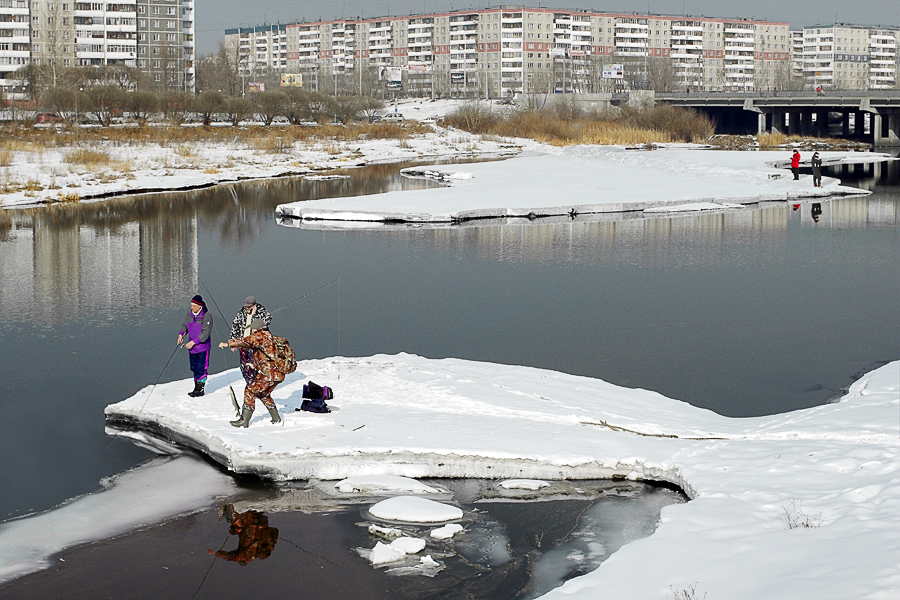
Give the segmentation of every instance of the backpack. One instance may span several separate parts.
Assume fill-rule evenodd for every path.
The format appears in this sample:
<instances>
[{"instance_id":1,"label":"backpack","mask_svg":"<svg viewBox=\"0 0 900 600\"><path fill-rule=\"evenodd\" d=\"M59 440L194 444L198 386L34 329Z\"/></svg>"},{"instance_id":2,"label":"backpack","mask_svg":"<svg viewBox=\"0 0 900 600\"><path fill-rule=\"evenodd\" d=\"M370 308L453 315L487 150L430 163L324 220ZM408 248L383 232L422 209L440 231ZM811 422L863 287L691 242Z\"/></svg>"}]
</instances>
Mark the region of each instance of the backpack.
<instances>
[{"instance_id":1,"label":"backpack","mask_svg":"<svg viewBox=\"0 0 900 600\"><path fill-rule=\"evenodd\" d=\"M330 413L331 409L326 405L325 400L333 399L333 392L330 387L324 386L320 386L309 380L308 384L303 385L302 399L304 398L300 408L294 410L301 411L306 411L318 413Z\"/></svg>"},{"instance_id":2,"label":"backpack","mask_svg":"<svg viewBox=\"0 0 900 600\"><path fill-rule=\"evenodd\" d=\"M296 355L290 346L287 339L273 335L272 337L276 348L276 353L274 357L269 357L272 361L276 369L285 374L293 373L297 367Z\"/></svg>"}]
</instances>

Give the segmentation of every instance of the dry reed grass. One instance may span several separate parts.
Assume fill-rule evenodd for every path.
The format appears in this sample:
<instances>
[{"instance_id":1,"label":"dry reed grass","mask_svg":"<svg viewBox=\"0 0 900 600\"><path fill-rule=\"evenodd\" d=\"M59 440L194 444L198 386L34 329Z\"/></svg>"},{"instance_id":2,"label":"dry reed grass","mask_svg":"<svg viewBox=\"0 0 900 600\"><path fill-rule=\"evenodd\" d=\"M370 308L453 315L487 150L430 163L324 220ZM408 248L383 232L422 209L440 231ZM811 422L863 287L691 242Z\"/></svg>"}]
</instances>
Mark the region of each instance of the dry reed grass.
<instances>
[{"instance_id":1,"label":"dry reed grass","mask_svg":"<svg viewBox=\"0 0 900 600\"><path fill-rule=\"evenodd\" d=\"M445 118L443 124L485 136L518 137L527 138L554 145L585 144L640 144L678 142L703 142L714 132L714 123L702 114L691 110L662 105L642 110L624 109L618 114L563 111L550 107L539 109L525 109L506 115L493 112L488 108L477 104L468 104Z\"/></svg>"},{"instance_id":2,"label":"dry reed grass","mask_svg":"<svg viewBox=\"0 0 900 600\"><path fill-rule=\"evenodd\" d=\"M110 164L111 160L110 156L106 152L88 149L89 148L76 148L64 154L64 162L71 164L78 164L86 166L101 166Z\"/></svg>"}]
</instances>

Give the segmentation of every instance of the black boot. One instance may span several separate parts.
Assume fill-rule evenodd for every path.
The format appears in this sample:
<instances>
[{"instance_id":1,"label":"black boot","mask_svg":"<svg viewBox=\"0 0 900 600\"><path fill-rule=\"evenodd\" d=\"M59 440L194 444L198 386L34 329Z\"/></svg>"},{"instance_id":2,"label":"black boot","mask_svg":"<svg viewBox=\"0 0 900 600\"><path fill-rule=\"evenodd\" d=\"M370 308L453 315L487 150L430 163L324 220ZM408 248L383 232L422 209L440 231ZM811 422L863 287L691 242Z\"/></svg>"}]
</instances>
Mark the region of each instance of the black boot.
<instances>
[{"instance_id":1,"label":"black boot","mask_svg":"<svg viewBox=\"0 0 900 600\"><path fill-rule=\"evenodd\" d=\"M205 383L195 381L195 387L193 391L188 394L189 396L194 397L200 397L204 395Z\"/></svg>"},{"instance_id":2,"label":"black boot","mask_svg":"<svg viewBox=\"0 0 900 600\"><path fill-rule=\"evenodd\" d=\"M270 407L272 408L266 407L272 419L272 424L277 424L283 422L278 412L276 407Z\"/></svg>"},{"instance_id":3,"label":"black boot","mask_svg":"<svg viewBox=\"0 0 900 600\"><path fill-rule=\"evenodd\" d=\"M249 427L250 418L251 418L254 411L245 405L244 405L242 409L242 413L240 418L235 421L230 421L230 424L235 427Z\"/></svg>"}]
</instances>

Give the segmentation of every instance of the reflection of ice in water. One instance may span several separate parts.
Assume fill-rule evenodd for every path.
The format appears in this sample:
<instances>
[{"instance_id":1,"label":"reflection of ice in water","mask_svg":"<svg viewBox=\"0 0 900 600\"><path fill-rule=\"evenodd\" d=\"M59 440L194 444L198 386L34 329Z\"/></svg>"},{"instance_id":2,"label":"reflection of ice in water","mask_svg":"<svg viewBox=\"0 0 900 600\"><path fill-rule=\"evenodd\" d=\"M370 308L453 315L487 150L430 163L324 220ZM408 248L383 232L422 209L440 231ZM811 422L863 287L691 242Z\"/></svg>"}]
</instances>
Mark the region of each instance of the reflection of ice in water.
<instances>
[{"instance_id":1,"label":"reflection of ice in water","mask_svg":"<svg viewBox=\"0 0 900 600\"><path fill-rule=\"evenodd\" d=\"M501 525L494 520L475 522L466 526L466 531L458 536L455 547L456 551L468 560L489 567L499 567L513 560L509 550L508 540Z\"/></svg>"},{"instance_id":2,"label":"reflection of ice in water","mask_svg":"<svg viewBox=\"0 0 900 600\"><path fill-rule=\"evenodd\" d=\"M657 488L636 497L610 497L601 500L585 511L569 540L543 554L535 564L525 599L536 598L561 585L575 574L587 573L597 568L602 561L626 544L651 535L657 526L661 509L665 506L679 501L677 494L670 489Z\"/></svg>"}]
</instances>

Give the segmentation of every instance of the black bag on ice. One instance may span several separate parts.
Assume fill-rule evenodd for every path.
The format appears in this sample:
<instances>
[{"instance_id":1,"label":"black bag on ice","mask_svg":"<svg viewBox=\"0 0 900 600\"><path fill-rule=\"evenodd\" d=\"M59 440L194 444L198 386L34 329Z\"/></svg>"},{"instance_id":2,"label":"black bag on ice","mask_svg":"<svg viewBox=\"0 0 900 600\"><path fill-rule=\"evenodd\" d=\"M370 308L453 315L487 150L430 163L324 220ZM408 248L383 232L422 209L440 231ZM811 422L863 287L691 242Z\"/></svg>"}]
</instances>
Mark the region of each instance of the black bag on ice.
<instances>
[{"instance_id":1,"label":"black bag on ice","mask_svg":"<svg viewBox=\"0 0 900 600\"><path fill-rule=\"evenodd\" d=\"M302 395L304 399L299 410L320 413L327 413L331 412L324 400L333 399L333 393L330 387L324 386L320 386L309 380L308 384L304 384Z\"/></svg>"}]
</instances>

